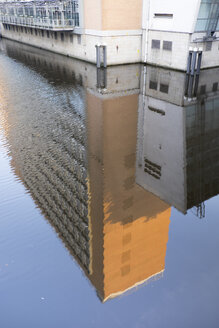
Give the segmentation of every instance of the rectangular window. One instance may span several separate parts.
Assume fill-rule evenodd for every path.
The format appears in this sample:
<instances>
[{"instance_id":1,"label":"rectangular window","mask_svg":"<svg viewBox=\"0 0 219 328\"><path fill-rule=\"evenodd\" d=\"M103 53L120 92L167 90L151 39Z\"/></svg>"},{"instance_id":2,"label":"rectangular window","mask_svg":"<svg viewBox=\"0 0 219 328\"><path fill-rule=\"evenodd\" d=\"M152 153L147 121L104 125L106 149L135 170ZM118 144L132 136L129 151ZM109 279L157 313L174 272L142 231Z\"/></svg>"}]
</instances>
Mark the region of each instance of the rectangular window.
<instances>
[{"instance_id":1,"label":"rectangular window","mask_svg":"<svg viewBox=\"0 0 219 328\"><path fill-rule=\"evenodd\" d=\"M219 21L218 17L219 5L219 1L217 0L201 0L201 2L197 21L195 29L195 31L200 32L206 32L210 35L212 34L219 29Z\"/></svg>"},{"instance_id":2,"label":"rectangular window","mask_svg":"<svg viewBox=\"0 0 219 328\"><path fill-rule=\"evenodd\" d=\"M61 33L61 41L64 41L64 33Z\"/></svg>"},{"instance_id":3,"label":"rectangular window","mask_svg":"<svg viewBox=\"0 0 219 328\"><path fill-rule=\"evenodd\" d=\"M163 116L165 116L165 111L159 109L149 106L148 105L148 109L153 112L154 112Z\"/></svg>"},{"instance_id":4,"label":"rectangular window","mask_svg":"<svg viewBox=\"0 0 219 328\"><path fill-rule=\"evenodd\" d=\"M73 34L70 34L70 42L73 43Z\"/></svg>"},{"instance_id":5,"label":"rectangular window","mask_svg":"<svg viewBox=\"0 0 219 328\"><path fill-rule=\"evenodd\" d=\"M170 41L163 41L163 50L172 51L172 42Z\"/></svg>"},{"instance_id":6,"label":"rectangular window","mask_svg":"<svg viewBox=\"0 0 219 328\"><path fill-rule=\"evenodd\" d=\"M173 18L173 14L163 13L155 13L154 16L156 18Z\"/></svg>"},{"instance_id":7,"label":"rectangular window","mask_svg":"<svg viewBox=\"0 0 219 328\"><path fill-rule=\"evenodd\" d=\"M160 92L168 94L169 85L160 83Z\"/></svg>"},{"instance_id":8,"label":"rectangular window","mask_svg":"<svg viewBox=\"0 0 219 328\"><path fill-rule=\"evenodd\" d=\"M77 38L78 44L81 44L81 35L77 35Z\"/></svg>"},{"instance_id":9,"label":"rectangular window","mask_svg":"<svg viewBox=\"0 0 219 328\"><path fill-rule=\"evenodd\" d=\"M33 32L32 28L30 28L31 36L33 33Z\"/></svg>"},{"instance_id":10,"label":"rectangular window","mask_svg":"<svg viewBox=\"0 0 219 328\"><path fill-rule=\"evenodd\" d=\"M37 29L35 29L35 34L37 37Z\"/></svg>"},{"instance_id":11,"label":"rectangular window","mask_svg":"<svg viewBox=\"0 0 219 328\"><path fill-rule=\"evenodd\" d=\"M24 30L25 28L25 33L27 33L27 28L25 26Z\"/></svg>"},{"instance_id":12,"label":"rectangular window","mask_svg":"<svg viewBox=\"0 0 219 328\"><path fill-rule=\"evenodd\" d=\"M49 31L47 31L47 38L50 38Z\"/></svg>"},{"instance_id":13,"label":"rectangular window","mask_svg":"<svg viewBox=\"0 0 219 328\"><path fill-rule=\"evenodd\" d=\"M214 82L216 83L213 83L212 91L215 92L218 90L218 82Z\"/></svg>"},{"instance_id":14,"label":"rectangular window","mask_svg":"<svg viewBox=\"0 0 219 328\"><path fill-rule=\"evenodd\" d=\"M55 40L57 40L58 39L57 32L54 32Z\"/></svg>"},{"instance_id":15,"label":"rectangular window","mask_svg":"<svg viewBox=\"0 0 219 328\"><path fill-rule=\"evenodd\" d=\"M153 38L152 43L152 48L155 49L160 49L160 40L154 40Z\"/></svg>"},{"instance_id":16,"label":"rectangular window","mask_svg":"<svg viewBox=\"0 0 219 328\"><path fill-rule=\"evenodd\" d=\"M212 42L208 41L210 42L206 42L205 51L211 51L212 47Z\"/></svg>"},{"instance_id":17,"label":"rectangular window","mask_svg":"<svg viewBox=\"0 0 219 328\"><path fill-rule=\"evenodd\" d=\"M149 84L149 89L157 90L157 82L154 81L150 81Z\"/></svg>"},{"instance_id":18,"label":"rectangular window","mask_svg":"<svg viewBox=\"0 0 219 328\"><path fill-rule=\"evenodd\" d=\"M206 85L201 85L200 88L200 94L202 95L206 93Z\"/></svg>"},{"instance_id":19,"label":"rectangular window","mask_svg":"<svg viewBox=\"0 0 219 328\"><path fill-rule=\"evenodd\" d=\"M41 30L41 34L43 38L44 36L44 30Z\"/></svg>"},{"instance_id":20,"label":"rectangular window","mask_svg":"<svg viewBox=\"0 0 219 328\"><path fill-rule=\"evenodd\" d=\"M144 168L144 172L151 175L152 176L157 179L160 179L161 177L161 166L157 164L156 164L149 160L145 158L144 160L145 164Z\"/></svg>"}]
</instances>

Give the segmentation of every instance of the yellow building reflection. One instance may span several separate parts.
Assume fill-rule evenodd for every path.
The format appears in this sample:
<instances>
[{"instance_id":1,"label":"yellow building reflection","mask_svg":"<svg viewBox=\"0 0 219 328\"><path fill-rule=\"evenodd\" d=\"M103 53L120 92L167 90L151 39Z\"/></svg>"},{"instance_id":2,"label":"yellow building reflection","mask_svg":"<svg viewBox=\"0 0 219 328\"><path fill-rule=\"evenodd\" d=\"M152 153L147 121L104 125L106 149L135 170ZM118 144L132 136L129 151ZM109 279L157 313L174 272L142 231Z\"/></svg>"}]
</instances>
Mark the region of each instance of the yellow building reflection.
<instances>
[{"instance_id":1,"label":"yellow building reflection","mask_svg":"<svg viewBox=\"0 0 219 328\"><path fill-rule=\"evenodd\" d=\"M46 57L44 52L39 50L29 51L27 46L13 45L11 49L9 41L7 50L10 56L31 66L35 71L44 69L43 76L56 82L46 90L55 96L54 105L48 104L47 97L33 98L31 106L25 106L26 98L17 92L21 98L11 102L10 111L7 116L9 129L8 135L13 165L17 174L30 192L35 202L51 225L55 227L58 234L96 289L102 302L116 296L162 273L165 267L165 259L171 210L169 205L135 183L135 170L136 154L140 65L133 65L109 68L106 76L98 75L94 66L52 54ZM103 81L96 81L96 76L103 77ZM61 88L60 76L65 82Z\"/></svg>"}]
</instances>

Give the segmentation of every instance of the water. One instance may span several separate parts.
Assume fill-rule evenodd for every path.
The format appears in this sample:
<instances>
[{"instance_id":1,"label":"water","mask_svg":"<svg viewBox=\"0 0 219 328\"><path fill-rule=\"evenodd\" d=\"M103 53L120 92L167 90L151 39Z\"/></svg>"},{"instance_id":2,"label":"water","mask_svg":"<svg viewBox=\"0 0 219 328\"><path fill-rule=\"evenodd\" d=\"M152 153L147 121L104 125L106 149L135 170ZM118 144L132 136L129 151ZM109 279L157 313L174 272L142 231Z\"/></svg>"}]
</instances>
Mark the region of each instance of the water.
<instances>
[{"instance_id":1,"label":"water","mask_svg":"<svg viewBox=\"0 0 219 328\"><path fill-rule=\"evenodd\" d=\"M137 65L120 66L98 71L92 65L1 39L0 66L0 294L0 328L29 327L55 328L90 327L218 327L218 306L219 276L218 253L219 248L217 211L218 207L219 137L219 93L211 88L218 80L218 69L203 71L200 76L197 100L185 98L185 74L162 69Z\"/></svg>"}]
</instances>

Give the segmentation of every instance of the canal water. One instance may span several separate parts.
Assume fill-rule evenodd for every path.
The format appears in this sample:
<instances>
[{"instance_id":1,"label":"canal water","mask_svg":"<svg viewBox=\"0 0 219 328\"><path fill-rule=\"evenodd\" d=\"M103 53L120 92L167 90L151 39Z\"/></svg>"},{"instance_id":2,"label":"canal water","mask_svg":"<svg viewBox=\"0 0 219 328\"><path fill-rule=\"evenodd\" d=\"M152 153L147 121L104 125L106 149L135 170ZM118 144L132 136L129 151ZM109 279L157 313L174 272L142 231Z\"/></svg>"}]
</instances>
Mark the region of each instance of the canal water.
<instances>
[{"instance_id":1,"label":"canal water","mask_svg":"<svg viewBox=\"0 0 219 328\"><path fill-rule=\"evenodd\" d=\"M95 66L7 40L0 40L0 328L121 327L141 328L146 327L218 327L219 317L219 237L218 199L219 185L219 68L202 71L195 87L187 92L187 79L184 73L147 66L133 65L113 67L97 70Z\"/></svg>"}]
</instances>

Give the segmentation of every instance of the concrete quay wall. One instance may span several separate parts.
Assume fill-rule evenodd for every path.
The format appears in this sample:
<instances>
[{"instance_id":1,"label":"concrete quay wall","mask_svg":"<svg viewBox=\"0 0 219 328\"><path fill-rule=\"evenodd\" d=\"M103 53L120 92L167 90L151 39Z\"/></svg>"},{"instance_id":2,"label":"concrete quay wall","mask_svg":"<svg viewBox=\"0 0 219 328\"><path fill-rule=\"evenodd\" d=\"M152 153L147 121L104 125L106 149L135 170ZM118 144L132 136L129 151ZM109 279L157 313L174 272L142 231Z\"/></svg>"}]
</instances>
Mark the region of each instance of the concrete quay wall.
<instances>
[{"instance_id":1,"label":"concrete quay wall","mask_svg":"<svg viewBox=\"0 0 219 328\"><path fill-rule=\"evenodd\" d=\"M96 45L106 45L107 49L107 66L113 65L133 63L137 63L141 62L141 32L139 31L125 34L119 35L111 36L109 32L105 35L98 34L96 35L91 33L87 34L80 34L69 32L59 32L49 31L31 28L14 26L10 25L10 28L4 28L1 23L1 35L3 37L40 48L48 50L71 57L93 63L96 63Z\"/></svg>"}]
</instances>

